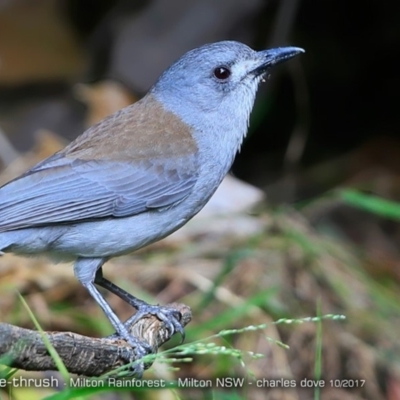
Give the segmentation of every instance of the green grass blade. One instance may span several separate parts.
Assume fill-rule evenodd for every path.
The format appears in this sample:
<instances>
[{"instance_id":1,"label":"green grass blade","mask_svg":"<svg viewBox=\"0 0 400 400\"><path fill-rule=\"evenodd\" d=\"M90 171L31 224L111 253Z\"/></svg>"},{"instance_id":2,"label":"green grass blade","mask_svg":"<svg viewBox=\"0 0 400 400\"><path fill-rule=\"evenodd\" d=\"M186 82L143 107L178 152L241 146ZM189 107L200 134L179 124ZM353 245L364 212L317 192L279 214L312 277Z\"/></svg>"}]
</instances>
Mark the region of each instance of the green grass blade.
<instances>
[{"instance_id":1,"label":"green grass blade","mask_svg":"<svg viewBox=\"0 0 400 400\"><path fill-rule=\"evenodd\" d=\"M276 293L277 288L270 288L270 289L260 292L250 298L246 299L246 302L241 305L230 308L223 312L210 319L199 326L192 328L187 329L187 333L194 333L198 335L203 332L209 330L213 330L218 328L222 326L226 326L234 321L239 320L244 316L246 316L254 306L260 306L266 303L268 299Z\"/></svg>"},{"instance_id":2,"label":"green grass blade","mask_svg":"<svg viewBox=\"0 0 400 400\"><path fill-rule=\"evenodd\" d=\"M247 249L240 249L228 255L218 275L214 278L213 282L213 286L205 293L199 305L198 304L198 309L203 309L207 307L211 303L215 296L215 292L219 286L221 286L224 280L236 266L240 261L248 257L252 254L252 250L245 248Z\"/></svg>"},{"instance_id":3,"label":"green grass blade","mask_svg":"<svg viewBox=\"0 0 400 400\"><path fill-rule=\"evenodd\" d=\"M400 221L400 204L392 201L381 198L377 196L366 194L355 190L349 189L345 189L340 191L339 192L339 197L347 204L369 212L379 216L397 221Z\"/></svg>"},{"instance_id":4,"label":"green grass blade","mask_svg":"<svg viewBox=\"0 0 400 400\"><path fill-rule=\"evenodd\" d=\"M66 384L68 385L70 377L68 371L60 357L54 347L51 343L48 337L41 327L39 323L33 313L24 299L18 291L17 293L19 298L23 305L27 311L37 330L39 331L43 341L49 353L53 359L59 372L60 372Z\"/></svg>"},{"instance_id":5,"label":"green grass blade","mask_svg":"<svg viewBox=\"0 0 400 400\"><path fill-rule=\"evenodd\" d=\"M321 301L322 300L318 299L317 304L317 316L321 318L316 322L317 331L316 340L315 360L314 377L316 382L320 382L322 374L322 326ZM314 400L319 400L321 396L321 388L318 386L316 386L314 392Z\"/></svg>"}]
</instances>

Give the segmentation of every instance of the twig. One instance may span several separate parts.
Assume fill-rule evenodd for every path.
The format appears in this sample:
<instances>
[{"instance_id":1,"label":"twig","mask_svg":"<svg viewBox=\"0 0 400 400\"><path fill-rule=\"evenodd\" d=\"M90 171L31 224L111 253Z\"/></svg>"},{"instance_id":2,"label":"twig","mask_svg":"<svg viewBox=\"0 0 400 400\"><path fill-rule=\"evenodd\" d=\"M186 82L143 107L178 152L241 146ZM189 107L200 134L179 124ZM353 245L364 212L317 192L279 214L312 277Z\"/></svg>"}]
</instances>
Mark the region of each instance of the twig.
<instances>
[{"instance_id":1,"label":"twig","mask_svg":"<svg viewBox=\"0 0 400 400\"><path fill-rule=\"evenodd\" d=\"M119 367L135 361L137 357L134 349L121 339L99 338L86 337L72 332L45 332L49 339L61 358L69 372L87 376L99 376ZM57 368L42 339L40 332L3 323L0 326L0 356L3 362L12 367L32 371L56 370ZM155 354L159 347L171 338L170 332L166 328L165 324L156 317L148 315L140 320L128 329L132 335L149 344ZM192 316L190 308L185 305L176 303L168 305L180 311L181 315L180 321L184 327L190 322ZM146 370L151 365L145 365Z\"/></svg>"}]
</instances>

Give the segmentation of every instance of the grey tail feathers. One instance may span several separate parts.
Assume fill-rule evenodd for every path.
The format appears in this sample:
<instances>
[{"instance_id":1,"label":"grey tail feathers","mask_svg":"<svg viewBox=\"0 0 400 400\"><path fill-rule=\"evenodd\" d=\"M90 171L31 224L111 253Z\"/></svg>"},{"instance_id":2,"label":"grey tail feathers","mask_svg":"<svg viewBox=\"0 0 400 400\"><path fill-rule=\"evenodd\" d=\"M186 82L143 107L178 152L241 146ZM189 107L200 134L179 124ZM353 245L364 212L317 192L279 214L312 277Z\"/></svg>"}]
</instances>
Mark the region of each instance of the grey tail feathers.
<instances>
[{"instance_id":1,"label":"grey tail feathers","mask_svg":"<svg viewBox=\"0 0 400 400\"><path fill-rule=\"evenodd\" d=\"M10 244L10 242L4 234L2 235L0 232L0 256L4 255L5 254L4 250L5 250L13 243L11 242Z\"/></svg>"}]
</instances>

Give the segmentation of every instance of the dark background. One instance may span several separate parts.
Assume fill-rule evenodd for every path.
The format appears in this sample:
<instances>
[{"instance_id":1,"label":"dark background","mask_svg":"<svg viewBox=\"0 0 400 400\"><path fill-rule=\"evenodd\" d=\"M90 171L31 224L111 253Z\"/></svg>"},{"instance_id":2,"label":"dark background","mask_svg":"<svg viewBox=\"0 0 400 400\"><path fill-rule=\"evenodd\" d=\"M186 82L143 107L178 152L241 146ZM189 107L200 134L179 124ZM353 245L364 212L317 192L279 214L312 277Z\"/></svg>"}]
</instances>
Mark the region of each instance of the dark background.
<instances>
[{"instance_id":1,"label":"dark background","mask_svg":"<svg viewBox=\"0 0 400 400\"><path fill-rule=\"evenodd\" d=\"M163 70L186 50L206 42L227 39L240 40L257 49L275 46L294 45L306 48L306 54L279 68L260 90L249 134L233 168L234 174L269 191L271 202L293 202L310 198L352 178L354 173L375 163L379 163L397 174L399 154L398 129L398 96L400 81L397 62L400 48L400 4L396 1L282 1L216 2L191 2L173 1L168 3L144 1L24 1L19 1L0 4L0 17L18 22L0 28L3 44L7 42L12 46L14 32L7 31L7 26L20 27L28 15L40 19L42 14L49 14L48 19L63 25L75 47L75 55L65 52L65 64L73 57L71 70L58 73L55 68L49 76L31 73L29 77L22 74L11 80L0 74L0 126L18 150L25 151L32 146L37 129L46 128L69 139L74 138L83 131L86 105L73 94L74 84L80 82L97 82L107 78L118 80L135 96L140 97ZM24 46L14 47L19 62L29 65L36 53L24 55ZM30 21L25 33L27 46L35 45L35 23ZM276 182L291 176L291 190L277 189ZM316 178L310 170L325 165ZM46 52L38 52L36 56L46 63ZM385 193L392 198L395 192ZM49 34L49 42L56 40ZM287 149L292 142L291 153Z\"/></svg>"}]
</instances>

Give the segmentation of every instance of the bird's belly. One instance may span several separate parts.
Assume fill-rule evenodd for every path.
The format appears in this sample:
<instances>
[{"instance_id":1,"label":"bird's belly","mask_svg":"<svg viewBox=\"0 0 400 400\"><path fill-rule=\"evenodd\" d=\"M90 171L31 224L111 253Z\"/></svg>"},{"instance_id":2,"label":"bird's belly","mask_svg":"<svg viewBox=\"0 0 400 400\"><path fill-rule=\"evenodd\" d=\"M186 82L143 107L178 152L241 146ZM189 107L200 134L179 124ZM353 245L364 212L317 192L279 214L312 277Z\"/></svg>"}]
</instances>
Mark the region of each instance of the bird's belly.
<instances>
[{"instance_id":1,"label":"bird's belly","mask_svg":"<svg viewBox=\"0 0 400 400\"><path fill-rule=\"evenodd\" d=\"M30 228L0 233L0 251L13 252L19 254L46 254L58 260L72 260L78 257L111 257L126 254L159 240L167 236L181 227L197 213L207 201L208 193L201 195L197 192L195 196L190 196L173 207L162 210L151 210L131 217L121 218L115 218L72 224L47 226Z\"/></svg>"},{"instance_id":2,"label":"bird's belly","mask_svg":"<svg viewBox=\"0 0 400 400\"><path fill-rule=\"evenodd\" d=\"M130 253L144 246L157 241L169 235L181 227L200 211L208 201L219 185L226 171L212 171L207 180L200 178L188 197L171 207L160 210L149 210L140 214L129 217L115 218L70 224L61 224L30 228L0 233L0 251L29 255L40 254L50 255L55 260L72 260L78 257L111 257Z\"/></svg>"},{"instance_id":3,"label":"bird's belly","mask_svg":"<svg viewBox=\"0 0 400 400\"><path fill-rule=\"evenodd\" d=\"M126 254L134 251L148 244L158 241L181 227L187 220L181 216L174 217L171 211L167 210L162 212L157 211L153 211L126 218L115 218L97 222L84 223L67 231L56 244L57 251L69 253L72 252L84 257L108 257Z\"/></svg>"}]
</instances>

